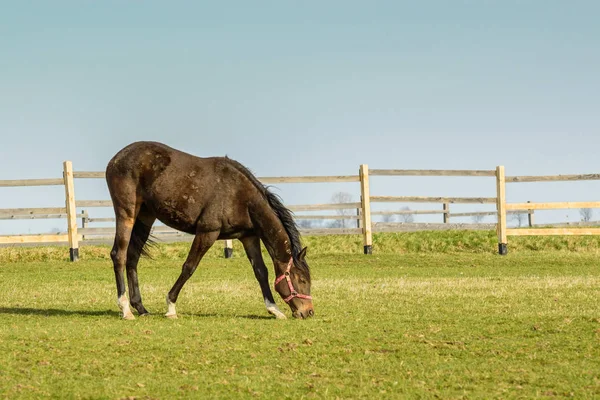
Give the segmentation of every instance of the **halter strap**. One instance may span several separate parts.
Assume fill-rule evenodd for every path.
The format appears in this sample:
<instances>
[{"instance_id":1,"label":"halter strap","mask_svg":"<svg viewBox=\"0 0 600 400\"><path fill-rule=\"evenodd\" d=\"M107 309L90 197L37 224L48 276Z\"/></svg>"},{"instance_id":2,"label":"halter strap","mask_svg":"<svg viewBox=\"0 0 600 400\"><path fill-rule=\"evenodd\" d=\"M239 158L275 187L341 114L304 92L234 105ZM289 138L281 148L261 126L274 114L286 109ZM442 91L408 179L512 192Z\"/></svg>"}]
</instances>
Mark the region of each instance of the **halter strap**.
<instances>
[{"instance_id":1,"label":"halter strap","mask_svg":"<svg viewBox=\"0 0 600 400\"><path fill-rule=\"evenodd\" d=\"M291 293L288 297L284 298L284 302L288 303L295 297L303 299L307 299L312 300L312 296L298 293L295 289L291 281L290 275L290 271L293 264L293 258L291 258L284 273L278 277L276 279L274 283L274 287L279 283L285 279L287 281L288 287Z\"/></svg>"}]
</instances>

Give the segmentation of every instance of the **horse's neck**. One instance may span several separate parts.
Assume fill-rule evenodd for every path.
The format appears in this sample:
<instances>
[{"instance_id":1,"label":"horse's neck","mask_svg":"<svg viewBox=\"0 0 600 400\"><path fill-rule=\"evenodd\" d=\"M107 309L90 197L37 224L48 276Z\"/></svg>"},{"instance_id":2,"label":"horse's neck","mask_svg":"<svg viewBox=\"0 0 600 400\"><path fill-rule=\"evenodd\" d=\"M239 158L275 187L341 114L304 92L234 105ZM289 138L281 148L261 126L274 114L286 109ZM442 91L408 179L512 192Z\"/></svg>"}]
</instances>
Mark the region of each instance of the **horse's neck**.
<instances>
[{"instance_id":1,"label":"horse's neck","mask_svg":"<svg viewBox=\"0 0 600 400\"><path fill-rule=\"evenodd\" d=\"M287 264L292 255L290 239L282 223L274 212L268 205L262 205L253 209L254 218L254 222L257 226L260 237L273 260L282 263Z\"/></svg>"}]
</instances>

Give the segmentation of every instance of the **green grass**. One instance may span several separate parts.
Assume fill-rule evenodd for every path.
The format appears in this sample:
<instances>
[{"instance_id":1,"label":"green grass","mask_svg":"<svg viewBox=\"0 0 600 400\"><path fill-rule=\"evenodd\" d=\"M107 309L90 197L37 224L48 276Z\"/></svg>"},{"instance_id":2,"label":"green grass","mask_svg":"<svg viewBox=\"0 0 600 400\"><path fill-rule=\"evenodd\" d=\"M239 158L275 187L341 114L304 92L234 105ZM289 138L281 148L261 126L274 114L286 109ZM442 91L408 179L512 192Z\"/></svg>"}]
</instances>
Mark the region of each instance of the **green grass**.
<instances>
[{"instance_id":1,"label":"green grass","mask_svg":"<svg viewBox=\"0 0 600 400\"><path fill-rule=\"evenodd\" d=\"M382 233L373 235L373 251L378 254L474 253L479 254L496 254L498 247L495 231L423 231L406 233ZM510 237L508 246L510 253L556 251L600 254L600 236L532 236L530 237ZM338 235L334 236L304 238L304 242L309 248L311 254L360 254L363 250L362 236L358 235ZM0 247L0 263L39 261L67 261L69 256L63 245L52 247ZM153 257L158 260L178 258L183 258L187 255L189 243L159 244L152 251ZM80 248L80 257L87 260L110 260L109 254L110 246L84 246ZM223 252L222 243L218 242L205 257L211 259L221 258ZM237 251L236 256L244 257L241 244L234 242L234 247Z\"/></svg>"},{"instance_id":2,"label":"green grass","mask_svg":"<svg viewBox=\"0 0 600 400\"><path fill-rule=\"evenodd\" d=\"M144 303L153 315L133 321L120 321L116 302L115 285L107 247L82 248L82 261L73 264L64 260L64 249L21 249L13 262L4 248L0 256L0 334L0 398L128 398L151 399L186 398L508 398L600 398L600 271L596 246L573 243L555 249L546 241L545 251L531 251L526 243L511 242L509 256L494 255L495 243L491 235L491 249L476 251L476 242L490 240L487 234L465 235L435 233L415 235L380 235L375 238L376 255L360 255L361 242L351 253L354 237L306 239L313 276L313 292L316 317L306 321L272 319L267 315L250 266L236 246L236 258L222 260L219 247L207 257L182 291L178 304L179 320L164 319L164 296L177 277L188 245L161 245L155 252L155 260L142 260L139 271ZM278 299L279 306L290 316L289 309Z\"/></svg>"}]
</instances>

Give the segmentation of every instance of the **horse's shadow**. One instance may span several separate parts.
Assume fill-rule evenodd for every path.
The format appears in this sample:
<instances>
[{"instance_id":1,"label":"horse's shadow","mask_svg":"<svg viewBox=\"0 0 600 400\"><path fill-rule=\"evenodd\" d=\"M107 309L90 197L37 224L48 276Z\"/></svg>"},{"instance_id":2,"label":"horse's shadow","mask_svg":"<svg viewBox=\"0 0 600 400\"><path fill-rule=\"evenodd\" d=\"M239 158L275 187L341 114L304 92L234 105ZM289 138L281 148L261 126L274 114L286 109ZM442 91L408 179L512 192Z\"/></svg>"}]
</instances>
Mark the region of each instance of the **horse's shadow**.
<instances>
[{"instance_id":1,"label":"horse's shadow","mask_svg":"<svg viewBox=\"0 0 600 400\"><path fill-rule=\"evenodd\" d=\"M0 314L25 315L50 316L75 316L75 315L88 317L101 316L113 316L118 315L118 311L112 310L70 310L50 308L46 309L42 308L12 307L0 307Z\"/></svg>"},{"instance_id":2,"label":"horse's shadow","mask_svg":"<svg viewBox=\"0 0 600 400\"><path fill-rule=\"evenodd\" d=\"M0 307L0 314L23 315L52 317L71 316L95 317L102 316L119 317L120 315L119 311L115 310L70 310L51 308L47 309L41 308ZM257 315L227 315L215 313L195 313L191 314L181 314L182 317L191 316L201 318L228 317L234 317L255 320L262 320L275 319L271 316ZM162 314L152 314L148 317L158 316L162 317ZM143 318L148 318L144 316Z\"/></svg>"}]
</instances>

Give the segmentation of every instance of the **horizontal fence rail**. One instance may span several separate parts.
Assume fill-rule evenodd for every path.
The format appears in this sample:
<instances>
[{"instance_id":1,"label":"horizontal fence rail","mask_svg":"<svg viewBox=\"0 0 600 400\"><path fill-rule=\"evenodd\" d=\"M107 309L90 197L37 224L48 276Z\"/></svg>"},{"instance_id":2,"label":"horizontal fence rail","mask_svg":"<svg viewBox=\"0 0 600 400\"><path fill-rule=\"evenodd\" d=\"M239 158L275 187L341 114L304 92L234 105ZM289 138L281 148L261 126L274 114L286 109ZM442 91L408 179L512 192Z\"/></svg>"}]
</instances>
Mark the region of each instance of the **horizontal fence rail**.
<instances>
[{"instance_id":1,"label":"horizontal fence rail","mask_svg":"<svg viewBox=\"0 0 600 400\"><path fill-rule=\"evenodd\" d=\"M12 180L0 180L0 187L15 187L36 186L57 186L65 184L62 178L60 179L34 179Z\"/></svg>"},{"instance_id":2,"label":"horizontal fence rail","mask_svg":"<svg viewBox=\"0 0 600 400\"><path fill-rule=\"evenodd\" d=\"M458 177L495 177L495 170L408 170L386 169L371 169L369 173L372 176L436 176L440 177L444 176L447 177L451 176Z\"/></svg>"},{"instance_id":3,"label":"horizontal fence rail","mask_svg":"<svg viewBox=\"0 0 600 400\"><path fill-rule=\"evenodd\" d=\"M357 220L362 217L359 215L293 215L294 219L299 220Z\"/></svg>"},{"instance_id":4,"label":"horizontal fence rail","mask_svg":"<svg viewBox=\"0 0 600 400\"><path fill-rule=\"evenodd\" d=\"M112 217L103 217L101 218L88 218L87 222L91 223L95 223L102 222L102 223L107 222L116 222L116 218Z\"/></svg>"},{"instance_id":5,"label":"horizontal fence rail","mask_svg":"<svg viewBox=\"0 0 600 400\"><path fill-rule=\"evenodd\" d=\"M299 205L291 205L286 207L292 211L319 211L324 210L347 209L355 209L360 208L361 203L333 203L331 204L321 204ZM77 200L76 203L77 207L112 207L112 200Z\"/></svg>"},{"instance_id":6,"label":"horizontal fence rail","mask_svg":"<svg viewBox=\"0 0 600 400\"><path fill-rule=\"evenodd\" d=\"M538 182L547 182L570 181L579 181L596 180L600 180L600 174L583 174L579 175L565 175L543 176L512 176L506 177L506 183L515 183Z\"/></svg>"},{"instance_id":7,"label":"horizontal fence rail","mask_svg":"<svg viewBox=\"0 0 600 400\"><path fill-rule=\"evenodd\" d=\"M533 210L542 210L563 209L586 208L600 208L600 202L556 202L552 203L510 203L506 204L506 210L524 210L528 209Z\"/></svg>"},{"instance_id":8,"label":"horizontal fence rail","mask_svg":"<svg viewBox=\"0 0 600 400\"><path fill-rule=\"evenodd\" d=\"M314 183L359 182L360 179L358 175L348 175L344 176L308 176L286 177L260 177L256 178L261 182L270 184L277 183ZM80 172L74 172L74 178L92 179L105 178L105 172L100 172L82 171Z\"/></svg>"},{"instance_id":9,"label":"horizontal fence rail","mask_svg":"<svg viewBox=\"0 0 600 400\"><path fill-rule=\"evenodd\" d=\"M259 177L257 178L260 182L265 184L284 183L332 183L355 182L361 181L358 175L356 176L313 176L291 177Z\"/></svg>"},{"instance_id":10,"label":"horizontal fence rail","mask_svg":"<svg viewBox=\"0 0 600 400\"><path fill-rule=\"evenodd\" d=\"M23 220L28 219L26 220L39 219L64 219L68 217L68 214L64 213L58 214L36 214L38 213L21 215L17 214L10 214L0 213L0 220ZM78 219L87 218L87 213L77 214L76 218Z\"/></svg>"},{"instance_id":11,"label":"horizontal fence rail","mask_svg":"<svg viewBox=\"0 0 600 400\"><path fill-rule=\"evenodd\" d=\"M59 208L55 207L53 208L18 208L4 209L0 209L0 215L26 215L33 216L43 214L62 214L66 213L66 207Z\"/></svg>"},{"instance_id":12,"label":"horizontal fence rail","mask_svg":"<svg viewBox=\"0 0 600 400\"><path fill-rule=\"evenodd\" d=\"M336 220L356 220L361 218L360 215L293 215L294 219L299 220L327 220L331 219ZM89 218L88 222L92 223L105 222L114 222L117 220L113 217L114 218Z\"/></svg>"},{"instance_id":13,"label":"horizontal fence rail","mask_svg":"<svg viewBox=\"0 0 600 400\"><path fill-rule=\"evenodd\" d=\"M468 197L433 197L411 196L371 196L371 202L401 202L424 203L440 203L473 204L495 204L497 200L496 198Z\"/></svg>"},{"instance_id":14,"label":"horizontal fence rail","mask_svg":"<svg viewBox=\"0 0 600 400\"><path fill-rule=\"evenodd\" d=\"M374 216L391 215L424 215L447 214L451 217L493 216L498 214L494 211L469 212L461 213L449 213L443 210L400 210L398 211L374 211L370 214ZM361 215L320 215L316 214L312 215L308 214L294 214L293 217L297 220L354 220L361 219ZM100 218L87 218L87 222L92 223L99 223L114 222L117 220L113 217L104 217ZM511 211L506 214L522 214L522 211ZM77 218L85 218L87 214L80 214ZM66 218L66 214L62 214L62 218Z\"/></svg>"},{"instance_id":15,"label":"horizontal fence rail","mask_svg":"<svg viewBox=\"0 0 600 400\"><path fill-rule=\"evenodd\" d=\"M445 214L448 212L444 210L401 210L397 211L372 211L370 215L418 215L439 214Z\"/></svg>"},{"instance_id":16,"label":"horizontal fence rail","mask_svg":"<svg viewBox=\"0 0 600 400\"><path fill-rule=\"evenodd\" d=\"M484 216L488 216L497 215L497 212L493 211L484 211L480 212L476 212L454 213L448 214L452 217L463 217ZM533 212L531 209L529 212L515 211L507 211L507 214L532 214Z\"/></svg>"},{"instance_id":17,"label":"horizontal fence rail","mask_svg":"<svg viewBox=\"0 0 600 400\"><path fill-rule=\"evenodd\" d=\"M0 236L0 244L17 244L40 243L69 243L69 234L32 234L30 235L12 235Z\"/></svg>"},{"instance_id":18,"label":"horizontal fence rail","mask_svg":"<svg viewBox=\"0 0 600 400\"><path fill-rule=\"evenodd\" d=\"M75 202L77 207L112 207L112 201L110 200L78 200Z\"/></svg>"},{"instance_id":19,"label":"horizontal fence rail","mask_svg":"<svg viewBox=\"0 0 600 400\"><path fill-rule=\"evenodd\" d=\"M105 179L105 172L101 171L74 171L73 173L73 177L77 179Z\"/></svg>"},{"instance_id":20,"label":"horizontal fence rail","mask_svg":"<svg viewBox=\"0 0 600 400\"><path fill-rule=\"evenodd\" d=\"M361 207L361 203L337 203L333 204L325 204L303 205L291 205L287 207L289 209L294 212L299 211L320 211L325 210L348 209L356 209Z\"/></svg>"},{"instance_id":21,"label":"horizontal fence rail","mask_svg":"<svg viewBox=\"0 0 600 400\"><path fill-rule=\"evenodd\" d=\"M115 233L116 227L95 227L91 228L79 228L77 232L83 235L105 235L109 234L113 235ZM174 229L166 226L155 226L151 228L151 234L158 233L170 233L181 232Z\"/></svg>"}]
</instances>

